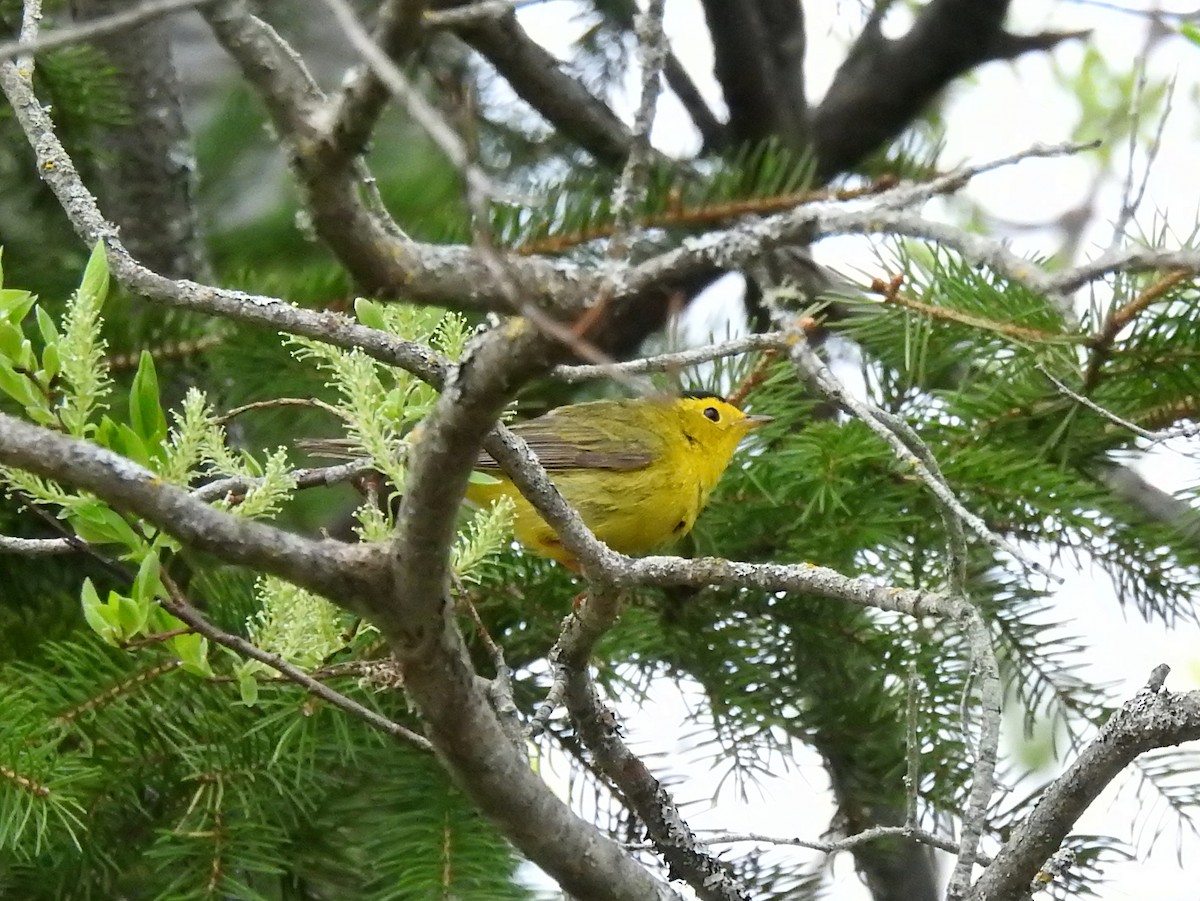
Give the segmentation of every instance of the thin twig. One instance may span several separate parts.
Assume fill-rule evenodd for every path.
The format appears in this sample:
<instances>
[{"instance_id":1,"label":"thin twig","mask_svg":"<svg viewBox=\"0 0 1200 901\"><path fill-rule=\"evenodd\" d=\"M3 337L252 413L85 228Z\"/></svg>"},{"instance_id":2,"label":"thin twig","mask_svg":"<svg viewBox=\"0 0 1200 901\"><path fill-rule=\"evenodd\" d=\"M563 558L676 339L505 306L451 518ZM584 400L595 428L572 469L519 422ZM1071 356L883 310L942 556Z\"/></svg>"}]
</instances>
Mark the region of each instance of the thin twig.
<instances>
[{"instance_id":1,"label":"thin twig","mask_svg":"<svg viewBox=\"0 0 1200 901\"><path fill-rule=\"evenodd\" d=\"M354 11L345 0L322 0L355 49L378 78L405 107L414 120L420 125L453 165L466 179L471 190L484 198L497 198L503 193L485 173L472 164L465 144L434 108L414 89L405 75L378 45L359 21Z\"/></svg>"},{"instance_id":2,"label":"thin twig","mask_svg":"<svg viewBox=\"0 0 1200 901\"><path fill-rule=\"evenodd\" d=\"M871 281L869 290L880 295L885 304L905 308L929 317L999 334L1022 341L1032 341L1040 343L1086 343L1091 340L1088 336L1061 332L1052 332L987 318L955 309L926 303L899 293L903 277L896 276L888 280L876 278Z\"/></svg>"},{"instance_id":3,"label":"thin twig","mask_svg":"<svg viewBox=\"0 0 1200 901\"><path fill-rule=\"evenodd\" d=\"M1176 80L1173 76L1169 81L1163 109L1152 140L1147 150L1145 165L1140 182L1134 191L1134 171L1136 144L1139 134L1140 115L1148 78L1146 60L1150 57L1151 43L1162 38L1156 36L1154 29L1148 29L1146 43L1138 57L1138 75L1130 105L1130 112L1127 173L1123 187L1121 207L1114 223L1110 249L1116 248L1124 238L1126 231L1142 202L1155 161L1160 151L1166 123L1172 109Z\"/></svg>"},{"instance_id":4,"label":"thin twig","mask_svg":"<svg viewBox=\"0 0 1200 901\"><path fill-rule=\"evenodd\" d=\"M753 367L730 393L726 399L731 405L740 408L748 397L767 377L769 371L781 351L775 348L767 348L760 356Z\"/></svg>"},{"instance_id":5,"label":"thin twig","mask_svg":"<svg viewBox=\"0 0 1200 901\"><path fill-rule=\"evenodd\" d=\"M347 419L347 414L336 407L317 398L301 398L281 397L246 404L230 409L216 419L217 424L225 424L238 416L251 411L289 406L297 406L308 407L322 410L341 419Z\"/></svg>"},{"instance_id":6,"label":"thin twig","mask_svg":"<svg viewBox=\"0 0 1200 901\"><path fill-rule=\"evenodd\" d=\"M663 23L665 0L650 0L635 16L635 29L638 45L637 57L641 73L641 91L639 103L634 116L632 145L612 198L612 215L615 232L608 253L610 259L621 259L628 250L629 231L635 222L635 202L650 156L650 138L657 101L661 91L661 76L667 50Z\"/></svg>"},{"instance_id":7,"label":"thin twig","mask_svg":"<svg viewBox=\"0 0 1200 901\"><path fill-rule=\"evenodd\" d=\"M827 397L860 419L889 445L900 459L906 461L916 472L940 503L944 504L975 535L996 548L1003 551L1020 564L1056 582L1061 580L1038 562L1028 558L1013 543L991 531L983 520L966 508L958 499L944 480L939 478L929 469L926 460L933 458L919 440L911 446L897 434L895 428L885 423L882 412L871 408L856 399L846 390L823 362L805 341L796 341L791 350L791 357L803 371L809 374Z\"/></svg>"},{"instance_id":8,"label":"thin twig","mask_svg":"<svg viewBox=\"0 0 1200 901\"><path fill-rule=\"evenodd\" d=\"M187 600L169 577L163 574L163 582L171 597L161 601L162 607L189 626L196 632L244 657L259 661L315 696L365 722L374 728L422 751L433 751L432 744L425 738L334 690L293 665L279 655L262 650L243 637L225 632L207 621Z\"/></svg>"},{"instance_id":9,"label":"thin twig","mask_svg":"<svg viewBox=\"0 0 1200 901\"><path fill-rule=\"evenodd\" d=\"M209 4L216 0L144 0L132 7L80 24L53 29L36 38L23 27L21 37L16 41L0 43L0 61L39 55L52 50L124 31L159 17Z\"/></svg>"},{"instance_id":10,"label":"thin twig","mask_svg":"<svg viewBox=\"0 0 1200 901\"><path fill-rule=\"evenodd\" d=\"M289 474L296 489L323 487L348 481L358 476L371 472L373 468L370 459L355 459L343 464L327 467L293 469ZM192 491L191 496L198 500L210 502L245 493L262 482L262 477L232 476L208 483Z\"/></svg>"},{"instance_id":11,"label":"thin twig","mask_svg":"<svg viewBox=\"0 0 1200 901\"><path fill-rule=\"evenodd\" d=\"M493 679L487 680L487 690L494 708L511 739L519 748L524 746L525 736L521 725L520 714L513 695L512 684L512 671L507 663L502 649L491 636L476 607L468 597L463 596L458 599L458 604L467 611L474 624L478 636L492 661L495 672Z\"/></svg>"},{"instance_id":12,"label":"thin twig","mask_svg":"<svg viewBox=\"0 0 1200 901\"><path fill-rule=\"evenodd\" d=\"M661 91L661 74L666 55L666 42L663 24L665 0L650 0L645 8L635 15L635 31L638 41L638 60L642 72L641 95L635 115L631 144L619 179L613 191L611 202L613 233L606 250L606 258L611 261L623 261L630 253L636 221L636 200L651 154L650 136L658 97ZM611 301L613 282L606 281L594 303L584 311L571 328L572 334L581 340L604 316Z\"/></svg>"},{"instance_id":13,"label":"thin twig","mask_svg":"<svg viewBox=\"0 0 1200 901\"><path fill-rule=\"evenodd\" d=\"M697 228L725 223L748 216L778 213L816 202L849 201L872 196L895 189L898 183L894 177L884 176L863 186L847 188L822 188L769 196L678 206L640 216L635 223L639 229L662 228ZM576 231L531 239L514 250L521 255L560 254L584 244L612 237L616 230L613 222L609 221Z\"/></svg>"},{"instance_id":14,"label":"thin twig","mask_svg":"<svg viewBox=\"0 0 1200 901\"><path fill-rule=\"evenodd\" d=\"M963 811L959 851L947 891L947 899L962 899L969 889L974 866L979 859L978 846L985 827L989 805L996 786L995 772L997 764L1002 712L1003 691L997 658L983 617L973 605L967 604L968 611L962 623L967 634L973 669L979 674L981 719L979 737L975 747L975 761L966 807Z\"/></svg>"},{"instance_id":15,"label":"thin twig","mask_svg":"<svg viewBox=\"0 0 1200 901\"><path fill-rule=\"evenodd\" d=\"M1099 334L1092 338L1092 344L1100 346L1111 344L1118 334L1138 315L1150 306L1163 299L1169 290L1189 278L1193 274L1181 268L1165 273L1144 289L1134 299L1112 311L1106 319Z\"/></svg>"},{"instance_id":16,"label":"thin twig","mask_svg":"<svg viewBox=\"0 0 1200 901\"><path fill-rule=\"evenodd\" d=\"M86 714L95 711L158 678L175 671L183 665L179 659L169 659L155 664L147 669L132 673L114 684L110 685L95 695L65 710L56 716L54 721L58 724L68 725Z\"/></svg>"},{"instance_id":17,"label":"thin twig","mask_svg":"<svg viewBox=\"0 0 1200 901\"><path fill-rule=\"evenodd\" d=\"M1187 426L1176 429L1157 431L1151 431L1123 418L1070 388L1054 376L1040 363L1034 367L1045 376L1061 393L1114 424L1154 443L1158 443L1175 438L1188 438L1200 434L1200 425Z\"/></svg>"},{"instance_id":18,"label":"thin twig","mask_svg":"<svg viewBox=\"0 0 1200 901\"><path fill-rule=\"evenodd\" d=\"M448 9L428 10L423 15L422 24L431 28L453 28L471 24L484 20L501 18L520 8L543 2L543 0L481 0L478 2Z\"/></svg>"},{"instance_id":19,"label":"thin twig","mask_svg":"<svg viewBox=\"0 0 1200 901\"><path fill-rule=\"evenodd\" d=\"M632 375L660 372L671 372L722 358L759 350L782 349L789 345L782 331L760 334L754 334L724 342L687 350L661 354L636 360L595 365L560 365L551 372L555 378L571 383L612 377L614 373Z\"/></svg>"},{"instance_id":20,"label":"thin twig","mask_svg":"<svg viewBox=\"0 0 1200 901\"><path fill-rule=\"evenodd\" d=\"M920 751L919 720L922 686L917 673L915 659L910 661L907 685L906 726L906 766L905 783L906 805L905 828L916 829L918 821L918 806L920 795Z\"/></svg>"},{"instance_id":21,"label":"thin twig","mask_svg":"<svg viewBox=\"0 0 1200 901\"><path fill-rule=\"evenodd\" d=\"M908 826L876 826L842 839L827 841L809 840L796 837L783 837L754 833L740 833L698 830L709 844L729 844L747 842L800 847L831 854L853 849L882 838L895 837L908 838L916 842L952 853L957 853L960 847L957 843L924 830ZM986 864L987 858L981 854L979 861Z\"/></svg>"},{"instance_id":22,"label":"thin twig","mask_svg":"<svg viewBox=\"0 0 1200 901\"><path fill-rule=\"evenodd\" d=\"M1139 315L1154 304L1164 299L1168 292L1177 285L1194 277L1194 273L1181 267L1164 273L1141 291L1129 302L1109 311L1099 331L1088 340L1093 350L1083 378L1084 391L1090 391L1098 384L1103 366L1111 354L1113 345L1119 333Z\"/></svg>"}]
</instances>

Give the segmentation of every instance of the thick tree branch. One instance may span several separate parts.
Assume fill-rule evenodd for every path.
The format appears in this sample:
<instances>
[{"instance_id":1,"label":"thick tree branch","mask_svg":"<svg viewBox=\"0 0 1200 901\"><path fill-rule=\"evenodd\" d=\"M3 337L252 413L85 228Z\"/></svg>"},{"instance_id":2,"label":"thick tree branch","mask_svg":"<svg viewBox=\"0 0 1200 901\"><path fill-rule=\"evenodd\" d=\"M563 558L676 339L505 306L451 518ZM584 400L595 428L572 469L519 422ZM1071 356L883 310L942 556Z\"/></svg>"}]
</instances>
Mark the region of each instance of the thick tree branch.
<instances>
[{"instance_id":1,"label":"thick tree branch","mask_svg":"<svg viewBox=\"0 0 1200 901\"><path fill-rule=\"evenodd\" d=\"M891 40L882 37L879 17L888 4L880 5L839 69L832 86L813 112L811 143L817 159L817 177L822 181L853 167L888 140L902 132L950 81L989 60L1009 59L1028 51L1047 49L1068 38L1082 36L1078 33L1017 37L1002 30L1010 0L930 0L919 13L913 25L903 37Z\"/></svg>"},{"instance_id":2,"label":"thick tree branch","mask_svg":"<svg viewBox=\"0 0 1200 901\"><path fill-rule=\"evenodd\" d=\"M703 901L748 901L749 896L733 876L695 835L684 819L671 795L640 758L633 753L620 735L620 727L613 713L604 707L585 665L569 670L565 699L581 740L593 755L595 764L620 790L625 799L645 825L655 848L667 863L671 877L685 880Z\"/></svg>"},{"instance_id":3,"label":"thick tree branch","mask_svg":"<svg viewBox=\"0 0 1200 901\"><path fill-rule=\"evenodd\" d=\"M508 309L510 283L518 281L528 302L566 310L578 306L591 291L590 279L581 279L572 266L529 258L505 259L507 279L498 278L487 252L467 248L424 244L407 239L391 219L378 214L361 199L362 185L349 156L328 153L330 104L296 54L270 26L250 13L243 0L230 0L205 11L206 18L220 42L262 98L273 123L290 152L290 162L312 215L316 231L367 293L463 308Z\"/></svg>"},{"instance_id":4,"label":"thick tree branch","mask_svg":"<svg viewBox=\"0 0 1200 901\"><path fill-rule=\"evenodd\" d=\"M735 4L722 0L703 0L708 30L713 40L716 76L722 87L730 117L727 127L729 141L734 144L754 143L773 137L794 148L804 148L808 142L808 115L803 73L805 33L801 4L796 0L747 0Z\"/></svg>"},{"instance_id":5,"label":"thick tree branch","mask_svg":"<svg viewBox=\"0 0 1200 901\"><path fill-rule=\"evenodd\" d=\"M459 36L485 57L509 83L520 97L528 103L560 132L581 146L603 165L614 170L622 166L634 140L631 131L604 103L589 92L583 84L563 71L561 63L529 36L520 25L514 12L498 19L490 18L474 21L456 29Z\"/></svg>"},{"instance_id":6,"label":"thick tree branch","mask_svg":"<svg viewBox=\"0 0 1200 901\"><path fill-rule=\"evenodd\" d=\"M98 45L114 66L128 112L128 121L102 128L96 138L110 161L96 171L105 207L134 255L151 268L173 278L208 279L209 269L195 204L195 154L183 118L179 81L174 62L169 22L159 19L131 25L127 31L97 40ZM128 0L74 0L75 13L91 18L104 18L114 11L136 9L137 4Z\"/></svg>"},{"instance_id":7,"label":"thick tree branch","mask_svg":"<svg viewBox=\"0 0 1200 901\"><path fill-rule=\"evenodd\" d=\"M400 367L439 387L447 363L423 346L357 324L340 315L301 309L273 298L205 286L190 281L169 279L139 264L119 240L116 227L104 217L56 135L48 113L33 93L30 76L11 62L0 62L0 87L6 95L29 142L35 150L39 173L55 194L78 235L88 244L104 240L112 276L131 292L175 308L186 309L301 335L345 348L359 348L372 357ZM427 274L446 266L444 273L482 277L477 267L483 266L492 278L492 264L466 248L428 247ZM455 286L448 282L443 285L450 291L445 299L453 306L470 297L473 288L464 282ZM510 261L520 276L541 279L522 261ZM562 276L578 285L578 279L572 279L569 268L562 269ZM553 293L554 287L547 281L543 288Z\"/></svg>"},{"instance_id":8,"label":"thick tree branch","mask_svg":"<svg viewBox=\"0 0 1200 901\"><path fill-rule=\"evenodd\" d=\"M253 567L315 591L362 615L368 610L368 600L377 595L388 582L385 559L379 548L346 544L331 540L313 540L212 508L191 496L187 491L165 483L151 472L110 451L0 413L0 463L85 490L116 508L136 515L190 546L231 562Z\"/></svg>"},{"instance_id":9,"label":"thick tree branch","mask_svg":"<svg viewBox=\"0 0 1200 901\"><path fill-rule=\"evenodd\" d=\"M411 452L408 481L398 514L393 560L396 591L390 603L377 609L374 616L400 661L407 691L420 711L439 756L480 810L495 821L519 850L553 876L567 892L580 897L629 901L677 897L594 827L576 818L530 768L522 746L511 743L471 665L453 614L447 553L455 532L455 516L481 441L521 382L548 367L551 343L522 320L514 320L489 332L472 346L451 377Z\"/></svg>"},{"instance_id":10,"label":"thick tree branch","mask_svg":"<svg viewBox=\"0 0 1200 901\"><path fill-rule=\"evenodd\" d=\"M1076 821L1098 796L1138 755L1154 749L1173 746L1188 741L1200 740L1200 690L1177 695L1162 689L1165 667L1160 667L1144 689L1120 707L1068 769L1048 786L1032 812L1022 819L969 894L970 901L1017 901L1027 896L1031 881L1048 858L1058 849Z\"/></svg>"}]
</instances>

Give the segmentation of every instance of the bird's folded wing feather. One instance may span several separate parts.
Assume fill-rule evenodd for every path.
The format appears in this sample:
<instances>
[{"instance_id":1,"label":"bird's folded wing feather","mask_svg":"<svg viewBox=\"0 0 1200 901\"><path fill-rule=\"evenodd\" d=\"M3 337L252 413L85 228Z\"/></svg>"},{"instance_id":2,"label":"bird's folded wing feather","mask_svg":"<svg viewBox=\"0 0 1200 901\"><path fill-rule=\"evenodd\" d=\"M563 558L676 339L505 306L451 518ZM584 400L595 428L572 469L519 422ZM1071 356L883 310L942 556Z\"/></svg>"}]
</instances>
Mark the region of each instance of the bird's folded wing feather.
<instances>
[{"instance_id":1,"label":"bird's folded wing feather","mask_svg":"<svg viewBox=\"0 0 1200 901\"><path fill-rule=\"evenodd\" d=\"M577 469L595 469L615 471L631 471L646 468L663 453L654 436L630 434L627 425L621 422L594 422L554 415L548 415L514 426L512 430L525 441L547 471L559 471ZM485 452L481 452L475 469L485 471L499 469L495 460Z\"/></svg>"}]
</instances>

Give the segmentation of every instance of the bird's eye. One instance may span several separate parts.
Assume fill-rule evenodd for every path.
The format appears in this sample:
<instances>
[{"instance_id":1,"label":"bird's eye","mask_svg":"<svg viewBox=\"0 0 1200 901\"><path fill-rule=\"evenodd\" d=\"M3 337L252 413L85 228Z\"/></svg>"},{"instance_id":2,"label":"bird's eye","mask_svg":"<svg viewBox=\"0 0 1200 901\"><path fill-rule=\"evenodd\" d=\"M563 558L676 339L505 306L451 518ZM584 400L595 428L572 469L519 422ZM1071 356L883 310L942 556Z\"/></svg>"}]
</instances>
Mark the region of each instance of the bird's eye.
<instances>
[{"instance_id":1,"label":"bird's eye","mask_svg":"<svg viewBox=\"0 0 1200 901\"><path fill-rule=\"evenodd\" d=\"M720 413L715 407L709 406L703 410L703 415L714 423L720 421Z\"/></svg>"}]
</instances>

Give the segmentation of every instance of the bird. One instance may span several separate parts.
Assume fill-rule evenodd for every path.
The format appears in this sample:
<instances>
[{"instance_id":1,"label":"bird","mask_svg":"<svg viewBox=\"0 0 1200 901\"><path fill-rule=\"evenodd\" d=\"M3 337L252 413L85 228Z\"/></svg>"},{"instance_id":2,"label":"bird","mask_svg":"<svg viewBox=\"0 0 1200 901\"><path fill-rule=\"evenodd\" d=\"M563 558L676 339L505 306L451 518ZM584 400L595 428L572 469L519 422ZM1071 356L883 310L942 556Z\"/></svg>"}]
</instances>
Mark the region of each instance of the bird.
<instances>
[{"instance_id":1,"label":"bird","mask_svg":"<svg viewBox=\"0 0 1200 901\"><path fill-rule=\"evenodd\" d=\"M753 430L773 420L768 416L747 414L716 394L695 393L686 395L597 400L558 407L541 416L512 426L512 431L526 442L566 501L578 512L588 528L612 550L629 555L645 554L690 532L742 440ZM507 496L514 503L514 537L531 552L578 570L578 560L486 452L481 452L474 468L490 478L470 482L466 499L480 507Z\"/></svg>"}]
</instances>

